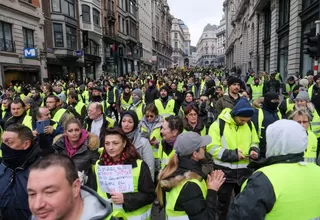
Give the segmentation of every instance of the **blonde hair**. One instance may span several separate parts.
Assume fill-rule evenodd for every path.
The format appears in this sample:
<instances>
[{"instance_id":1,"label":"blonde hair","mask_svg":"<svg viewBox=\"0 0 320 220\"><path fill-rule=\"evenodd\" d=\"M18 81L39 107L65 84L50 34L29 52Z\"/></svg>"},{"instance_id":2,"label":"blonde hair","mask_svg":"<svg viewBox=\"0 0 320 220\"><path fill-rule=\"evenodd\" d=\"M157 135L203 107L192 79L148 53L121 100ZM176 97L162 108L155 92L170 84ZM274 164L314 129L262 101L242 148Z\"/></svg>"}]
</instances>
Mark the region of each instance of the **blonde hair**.
<instances>
[{"instance_id":1,"label":"blonde hair","mask_svg":"<svg viewBox=\"0 0 320 220\"><path fill-rule=\"evenodd\" d=\"M162 207L164 204L164 200L163 196L165 196L161 185L161 181L165 180L166 178L170 176L177 170L179 161L177 154L174 154L172 158L171 157L166 167L160 171L159 175L158 176L158 183L156 189L157 196L160 204Z\"/></svg>"},{"instance_id":2,"label":"blonde hair","mask_svg":"<svg viewBox=\"0 0 320 220\"><path fill-rule=\"evenodd\" d=\"M312 120L312 116L309 111L306 107L301 107L297 109L293 112L292 112L288 118L288 119L293 120L293 118L295 118L297 116L307 116L309 121L309 124Z\"/></svg>"}]
</instances>

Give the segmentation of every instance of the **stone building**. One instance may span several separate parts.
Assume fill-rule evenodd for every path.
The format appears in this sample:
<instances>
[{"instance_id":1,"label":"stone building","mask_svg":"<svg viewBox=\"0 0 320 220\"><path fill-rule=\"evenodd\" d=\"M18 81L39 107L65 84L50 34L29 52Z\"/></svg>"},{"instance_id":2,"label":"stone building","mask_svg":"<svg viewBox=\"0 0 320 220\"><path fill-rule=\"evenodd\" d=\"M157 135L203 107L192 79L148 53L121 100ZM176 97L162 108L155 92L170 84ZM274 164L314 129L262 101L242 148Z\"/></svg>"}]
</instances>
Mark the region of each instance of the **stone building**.
<instances>
[{"instance_id":1,"label":"stone building","mask_svg":"<svg viewBox=\"0 0 320 220\"><path fill-rule=\"evenodd\" d=\"M43 28L44 30L44 19L42 14L41 3L39 0L10 0L5 1L0 1L0 84L7 88L11 82L15 83L16 81L28 83L33 83L36 81L40 81L44 78L47 78L47 71L45 66L44 47Z\"/></svg>"},{"instance_id":2,"label":"stone building","mask_svg":"<svg viewBox=\"0 0 320 220\"><path fill-rule=\"evenodd\" d=\"M250 68L256 71L264 70L271 73L278 70L285 81L289 76L298 73L304 76L308 70L313 70L313 60L307 55L303 54L303 49L302 38L303 34L315 27L315 22L319 17L319 0L256 0L252 1L246 0L225 0L223 4L226 20L226 64L228 68L236 67L241 69L243 75Z\"/></svg>"},{"instance_id":3,"label":"stone building","mask_svg":"<svg viewBox=\"0 0 320 220\"><path fill-rule=\"evenodd\" d=\"M223 66L225 65L225 49L226 33L225 35L226 29L226 24L224 14L222 18L220 21L216 35L217 37L217 61L218 65Z\"/></svg>"}]
</instances>

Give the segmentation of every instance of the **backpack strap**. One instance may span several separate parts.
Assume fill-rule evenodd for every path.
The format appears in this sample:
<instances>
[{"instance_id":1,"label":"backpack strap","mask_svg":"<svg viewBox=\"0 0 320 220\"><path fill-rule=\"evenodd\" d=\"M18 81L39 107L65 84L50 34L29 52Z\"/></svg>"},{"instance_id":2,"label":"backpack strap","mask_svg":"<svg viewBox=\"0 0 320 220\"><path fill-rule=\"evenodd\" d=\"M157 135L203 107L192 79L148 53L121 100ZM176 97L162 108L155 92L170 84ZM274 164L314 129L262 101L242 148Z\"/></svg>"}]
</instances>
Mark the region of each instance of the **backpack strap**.
<instances>
[{"instance_id":1,"label":"backpack strap","mask_svg":"<svg viewBox=\"0 0 320 220\"><path fill-rule=\"evenodd\" d=\"M219 125L220 133L220 137L222 137L224 132L225 125L225 121L221 119L219 119Z\"/></svg>"}]
</instances>

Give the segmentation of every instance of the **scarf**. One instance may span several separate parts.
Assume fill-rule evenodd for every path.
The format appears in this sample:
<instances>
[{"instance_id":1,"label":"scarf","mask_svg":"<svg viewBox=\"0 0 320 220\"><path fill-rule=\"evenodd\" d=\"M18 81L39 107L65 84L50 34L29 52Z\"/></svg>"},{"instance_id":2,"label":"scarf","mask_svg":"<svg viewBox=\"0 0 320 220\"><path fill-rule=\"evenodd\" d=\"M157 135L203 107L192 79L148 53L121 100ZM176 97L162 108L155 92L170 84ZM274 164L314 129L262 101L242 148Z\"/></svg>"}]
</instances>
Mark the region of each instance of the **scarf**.
<instances>
[{"instance_id":1,"label":"scarf","mask_svg":"<svg viewBox=\"0 0 320 220\"><path fill-rule=\"evenodd\" d=\"M201 135L201 131L203 130L205 125L204 125L203 121L200 120L198 116L198 118L197 123L195 127L193 128L191 124L190 125L186 119L185 117L183 121L184 123L184 128L188 131L192 131L198 133L200 135Z\"/></svg>"},{"instance_id":2,"label":"scarf","mask_svg":"<svg viewBox=\"0 0 320 220\"><path fill-rule=\"evenodd\" d=\"M135 138L137 131L138 133L138 129L136 129L132 131L131 132L126 134L126 135L130 140L133 144L134 141L134 136Z\"/></svg>"},{"instance_id":3,"label":"scarf","mask_svg":"<svg viewBox=\"0 0 320 220\"><path fill-rule=\"evenodd\" d=\"M120 165L124 164L127 158L125 153L123 151L120 156L117 160L114 161L113 158L112 158L107 154L106 150L104 150L100 158L99 164L102 165Z\"/></svg>"},{"instance_id":4,"label":"scarf","mask_svg":"<svg viewBox=\"0 0 320 220\"><path fill-rule=\"evenodd\" d=\"M80 136L80 139L79 139L77 144L76 147L73 147L69 141L66 135L64 135L64 139L66 151L68 156L71 157L73 157L76 153L81 147L88 137L89 136L88 132L84 129L82 129L82 132Z\"/></svg>"},{"instance_id":5,"label":"scarf","mask_svg":"<svg viewBox=\"0 0 320 220\"><path fill-rule=\"evenodd\" d=\"M20 166L24 163L25 163L29 155L32 151L34 147L33 145L28 148L29 149L23 150L16 150L11 148L7 145L4 143L2 143L1 146L2 153L2 157L3 161L9 168L14 169Z\"/></svg>"}]
</instances>

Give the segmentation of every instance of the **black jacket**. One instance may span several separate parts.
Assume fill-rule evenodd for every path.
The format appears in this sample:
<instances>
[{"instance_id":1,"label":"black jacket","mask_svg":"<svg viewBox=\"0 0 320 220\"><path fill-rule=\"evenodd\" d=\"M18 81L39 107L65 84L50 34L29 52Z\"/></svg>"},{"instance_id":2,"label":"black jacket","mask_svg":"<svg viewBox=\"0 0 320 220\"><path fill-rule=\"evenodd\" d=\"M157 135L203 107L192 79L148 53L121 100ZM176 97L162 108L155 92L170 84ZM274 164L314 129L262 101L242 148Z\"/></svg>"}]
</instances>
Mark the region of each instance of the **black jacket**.
<instances>
[{"instance_id":1,"label":"black jacket","mask_svg":"<svg viewBox=\"0 0 320 220\"><path fill-rule=\"evenodd\" d=\"M262 123L261 136L259 145L260 153L260 157L265 158L266 148L266 130L268 126L278 120L279 120L278 114L278 110L273 111L268 109L263 106L262 108L263 114L263 119ZM257 132L258 130L259 132L258 119L258 109L255 109L255 111L253 116L251 119L252 123L253 122Z\"/></svg>"},{"instance_id":2,"label":"black jacket","mask_svg":"<svg viewBox=\"0 0 320 220\"><path fill-rule=\"evenodd\" d=\"M144 162L143 163L142 161L140 174L138 182L138 192L126 193L123 194L124 198L123 209L127 212L135 211L136 210L145 206L149 204L152 204L156 197L155 190L155 188L148 165ZM136 161L132 161L134 162L129 162L124 164L131 164L133 169L134 168L138 166L137 165Z\"/></svg>"},{"instance_id":3,"label":"black jacket","mask_svg":"<svg viewBox=\"0 0 320 220\"><path fill-rule=\"evenodd\" d=\"M92 188L92 189L96 189L96 179L93 172L92 167L96 162L99 158L98 147L99 149L99 141L97 136L93 134L89 133L89 136L84 143L72 158L75 163L77 170L80 172L84 171L84 173L88 178L86 185ZM64 135L59 135L54 138L53 145L53 149L58 153L62 154L67 155L67 150L66 152L65 144Z\"/></svg>"},{"instance_id":4,"label":"black jacket","mask_svg":"<svg viewBox=\"0 0 320 220\"><path fill-rule=\"evenodd\" d=\"M151 86L153 87L149 87L146 92L145 97L145 102L146 104L150 104L150 103L154 102L155 99L159 98L159 93L157 89L156 90L155 86Z\"/></svg>"},{"instance_id":5,"label":"black jacket","mask_svg":"<svg viewBox=\"0 0 320 220\"><path fill-rule=\"evenodd\" d=\"M35 141L35 144L31 146L32 148L24 162L18 168L12 169L3 160L0 166L0 219L9 220L28 220L32 214L29 209L27 189L27 184L29 173L29 169L32 164L38 159L41 152L39 147Z\"/></svg>"},{"instance_id":6,"label":"black jacket","mask_svg":"<svg viewBox=\"0 0 320 220\"><path fill-rule=\"evenodd\" d=\"M265 215L271 211L276 201L275 193L272 184L268 178L264 173L258 171L253 174L248 180L247 184L241 193L236 197L234 201L231 205L228 212L228 220L237 220L241 219L250 220L265 220ZM256 169L266 166L279 163L296 163L304 160L303 157L303 153L301 154L293 154L289 155L279 156L270 157L265 160L258 162L251 163L247 166Z\"/></svg>"},{"instance_id":7,"label":"black jacket","mask_svg":"<svg viewBox=\"0 0 320 220\"><path fill-rule=\"evenodd\" d=\"M22 124L23 121L25 116L26 116L26 112L24 112L21 116L15 117L13 116L7 119L9 120L5 121L4 129L7 129L10 125L17 124L17 123Z\"/></svg>"},{"instance_id":8,"label":"black jacket","mask_svg":"<svg viewBox=\"0 0 320 220\"><path fill-rule=\"evenodd\" d=\"M203 197L203 194L200 188L196 183L192 182L187 182L182 189L177 199L174 210L177 211L185 211L187 214L190 220L212 220L216 219L217 207L217 192L213 190L208 189L208 193L206 198ZM205 174L201 170L201 166L198 162L188 159L180 157L179 160L179 164L177 170L171 176L164 180L161 180L160 183L163 188L166 192L170 192L172 188L178 185L187 180L196 179L201 180L206 178Z\"/></svg>"}]
</instances>

